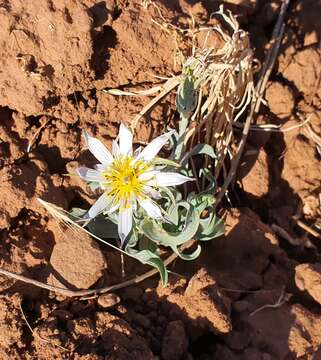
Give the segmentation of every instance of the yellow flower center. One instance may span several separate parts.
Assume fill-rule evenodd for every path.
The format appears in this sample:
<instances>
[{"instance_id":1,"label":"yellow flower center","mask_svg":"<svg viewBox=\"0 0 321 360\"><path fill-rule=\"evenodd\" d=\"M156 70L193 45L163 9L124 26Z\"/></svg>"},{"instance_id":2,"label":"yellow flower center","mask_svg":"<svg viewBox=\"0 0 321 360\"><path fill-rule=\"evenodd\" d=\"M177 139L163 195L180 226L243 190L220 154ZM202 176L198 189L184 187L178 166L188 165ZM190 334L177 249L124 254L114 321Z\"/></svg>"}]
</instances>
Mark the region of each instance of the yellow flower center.
<instances>
[{"instance_id":1,"label":"yellow flower center","mask_svg":"<svg viewBox=\"0 0 321 360\"><path fill-rule=\"evenodd\" d=\"M133 162L133 158L130 156L116 158L111 165L103 172L103 175L106 180L105 186L107 195L113 197L115 203L124 202L125 207L129 205L129 201L132 197L136 197L139 195L143 195L142 192L145 182L139 179L139 176L145 172L152 169L151 168L150 164L143 161L139 161Z\"/></svg>"}]
</instances>

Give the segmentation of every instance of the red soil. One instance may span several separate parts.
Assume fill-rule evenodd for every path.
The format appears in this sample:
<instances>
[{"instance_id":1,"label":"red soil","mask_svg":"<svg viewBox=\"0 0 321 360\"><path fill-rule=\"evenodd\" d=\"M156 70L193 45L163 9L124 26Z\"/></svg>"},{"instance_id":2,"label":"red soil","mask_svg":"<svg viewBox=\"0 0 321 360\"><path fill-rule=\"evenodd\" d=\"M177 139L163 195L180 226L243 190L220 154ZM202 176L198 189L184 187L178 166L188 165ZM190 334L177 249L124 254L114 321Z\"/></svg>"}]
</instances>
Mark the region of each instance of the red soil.
<instances>
[{"instance_id":1,"label":"red soil","mask_svg":"<svg viewBox=\"0 0 321 360\"><path fill-rule=\"evenodd\" d=\"M206 244L199 260L191 263L176 262L171 271L184 275L183 279L172 274L168 288L157 287L156 278L104 298L83 300L66 298L1 276L0 317L0 359L165 359L245 359L321 359L321 273L319 265L321 242L298 226L293 217L298 214L303 222L311 226L321 218L318 197L321 190L320 155L307 127L300 127L288 132L251 132L232 197L233 207L226 214L226 236ZM85 129L108 143L116 136L120 120L128 124L149 100L144 97L114 97L103 90L115 87L151 87L159 81L152 74L167 76L174 72L174 43L172 37L155 24L139 1L47 0L40 3L30 0L0 0L0 178L0 264L2 268L43 281L78 287L99 286L111 283L119 276L119 255L87 239L77 248L77 243L66 244L57 225L35 199L40 197L66 209L76 204L89 206L96 196L77 178L64 176L80 163L90 164L93 160L87 152L82 152L81 130ZM262 108L258 123L272 123L287 128L311 116L309 124L316 134L321 134L320 47L320 2L313 0L291 1L283 44L266 92L267 105ZM227 4L249 31L258 58L262 59L281 1L237 1L227 0ZM181 23L186 23L189 11L204 22L222 1L159 0L159 5L166 16ZM149 113L140 125L137 142L147 141L163 130L173 107L173 98L168 98ZM80 260L63 268L63 259L77 253L82 255ZM295 246L271 229L283 229L297 242ZM128 274L142 269L129 260L127 267ZM26 146L43 125L29 154ZM277 302L283 293L281 306L258 308ZM95 268L87 277L84 272L91 262Z\"/></svg>"}]
</instances>

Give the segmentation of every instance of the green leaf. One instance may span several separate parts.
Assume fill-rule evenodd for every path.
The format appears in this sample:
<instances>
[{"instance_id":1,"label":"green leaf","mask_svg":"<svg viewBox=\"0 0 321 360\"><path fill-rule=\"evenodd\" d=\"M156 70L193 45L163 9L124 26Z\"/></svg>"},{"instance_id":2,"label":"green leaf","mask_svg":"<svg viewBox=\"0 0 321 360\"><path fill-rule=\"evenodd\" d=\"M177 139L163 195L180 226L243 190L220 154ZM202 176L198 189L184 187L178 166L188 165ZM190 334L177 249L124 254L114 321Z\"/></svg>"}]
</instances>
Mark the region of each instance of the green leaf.
<instances>
[{"instance_id":1,"label":"green leaf","mask_svg":"<svg viewBox=\"0 0 321 360\"><path fill-rule=\"evenodd\" d=\"M179 112L181 116L187 118L191 115L195 108L197 103L197 92L195 88L193 76L191 75L186 75L182 83L179 85L176 100L177 111Z\"/></svg>"},{"instance_id":2,"label":"green leaf","mask_svg":"<svg viewBox=\"0 0 321 360\"><path fill-rule=\"evenodd\" d=\"M200 255L201 251L201 247L202 246L198 245L194 252L190 254L181 253L177 247L172 247L172 250L182 259L186 261L189 261L194 260Z\"/></svg>"},{"instance_id":3,"label":"green leaf","mask_svg":"<svg viewBox=\"0 0 321 360\"><path fill-rule=\"evenodd\" d=\"M197 145L193 147L190 151L185 154L181 161L181 165L185 167L187 163L190 158L196 155L206 155L214 159L218 158L217 157L212 146L208 144L197 144Z\"/></svg>"},{"instance_id":4,"label":"green leaf","mask_svg":"<svg viewBox=\"0 0 321 360\"><path fill-rule=\"evenodd\" d=\"M193 238L197 231L199 227L200 216L197 210L191 205L185 202L179 202L171 211L175 212L178 207L187 207L187 213L185 221L183 228L177 228L177 232L173 233L165 230L164 227L155 221L148 219L143 220L141 224L139 225L140 229L144 234L146 236L157 244L169 247L178 246Z\"/></svg>"},{"instance_id":5,"label":"green leaf","mask_svg":"<svg viewBox=\"0 0 321 360\"><path fill-rule=\"evenodd\" d=\"M157 157L153 159L153 165L165 165L177 168L181 167L181 166L178 162L168 159Z\"/></svg>"},{"instance_id":6,"label":"green leaf","mask_svg":"<svg viewBox=\"0 0 321 360\"><path fill-rule=\"evenodd\" d=\"M216 180L210 169L206 168L201 168L199 174L200 177L204 177L203 176L209 181L209 185L207 187L202 193L211 193L215 190L216 186Z\"/></svg>"},{"instance_id":7,"label":"green leaf","mask_svg":"<svg viewBox=\"0 0 321 360\"><path fill-rule=\"evenodd\" d=\"M87 225L88 230L93 233L97 236L103 238L109 238L118 239L119 237L118 232L117 225L107 218L104 215L100 214L90 221Z\"/></svg>"},{"instance_id":8,"label":"green leaf","mask_svg":"<svg viewBox=\"0 0 321 360\"><path fill-rule=\"evenodd\" d=\"M149 239L147 237L143 236L140 241L138 245L139 250L148 250L154 253L157 253L157 245Z\"/></svg>"},{"instance_id":9,"label":"green leaf","mask_svg":"<svg viewBox=\"0 0 321 360\"><path fill-rule=\"evenodd\" d=\"M166 268L163 262L159 256L155 253L149 250L144 250L138 251L134 249L129 249L129 253L142 263L144 264L148 264L154 267L159 271L161 278L163 284L166 285L168 282L168 273Z\"/></svg>"},{"instance_id":10,"label":"green leaf","mask_svg":"<svg viewBox=\"0 0 321 360\"><path fill-rule=\"evenodd\" d=\"M202 194L203 193L195 195L187 200L197 209L200 214L207 208L213 205L215 201L215 199L213 195L211 194L206 194L208 193Z\"/></svg>"},{"instance_id":11,"label":"green leaf","mask_svg":"<svg viewBox=\"0 0 321 360\"><path fill-rule=\"evenodd\" d=\"M101 187L100 183L98 182L91 182L90 181L89 186L91 190L91 191L95 192L97 189Z\"/></svg>"},{"instance_id":12,"label":"green leaf","mask_svg":"<svg viewBox=\"0 0 321 360\"><path fill-rule=\"evenodd\" d=\"M87 212L88 211L80 208L75 208L77 207L73 208L72 208L69 213L70 218L75 221L82 219L83 217Z\"/></svg>"},{"instance_id":13,"label":"green leaf","mask_svg":"<svg viewBox=\"0 0 321 360\"><path fill-rule=\"evenodd\" d=\"M200 219L200 226L198 231L196 235L196 238L201 241L206 241L211 240L224 234L225 231L224 224L223 220L217 217L213 208L208 208L209 213L208 217L204 219Z\"/></svg>"}]
</instances>

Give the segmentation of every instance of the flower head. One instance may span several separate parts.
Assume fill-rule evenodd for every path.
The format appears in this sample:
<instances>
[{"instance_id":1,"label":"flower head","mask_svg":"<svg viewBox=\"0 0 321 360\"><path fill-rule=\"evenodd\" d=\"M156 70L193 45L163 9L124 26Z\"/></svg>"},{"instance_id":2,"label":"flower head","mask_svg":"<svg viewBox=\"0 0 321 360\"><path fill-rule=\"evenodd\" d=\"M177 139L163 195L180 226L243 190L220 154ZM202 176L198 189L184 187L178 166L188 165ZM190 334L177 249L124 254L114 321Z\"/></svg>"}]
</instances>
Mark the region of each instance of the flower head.
<instances>
[{"instance_id":1,"label":"flower head","mask_svg":"<svg viewBox=\"0 0 321 360\"><path fill-rule=\"evenodd\" d=\"M149 217L156 219L162 219L162 212L160 206L154 201L161 198L159 188L163 187L179 185L191 180L190 178L175 172L162 172L160 168L155 164L155 157L170 138L172 131L153 139L143 150L139 150L134 153L132 144L133 140L133 135L122 123L120 126L118 139L112 143L112 153L97 139L90 136L84 131L84 137L90 151L100 163L96 165L96 169L92 169L85 167L81 167L77 169L78 175L86 181L99 183L103 193L92 207L91 207L85 217L91 219L103 212L108 213L118 212L118 232L122 245L133 227L133 215L138 207L142 207Z\"/></svg>"}]
</instances>

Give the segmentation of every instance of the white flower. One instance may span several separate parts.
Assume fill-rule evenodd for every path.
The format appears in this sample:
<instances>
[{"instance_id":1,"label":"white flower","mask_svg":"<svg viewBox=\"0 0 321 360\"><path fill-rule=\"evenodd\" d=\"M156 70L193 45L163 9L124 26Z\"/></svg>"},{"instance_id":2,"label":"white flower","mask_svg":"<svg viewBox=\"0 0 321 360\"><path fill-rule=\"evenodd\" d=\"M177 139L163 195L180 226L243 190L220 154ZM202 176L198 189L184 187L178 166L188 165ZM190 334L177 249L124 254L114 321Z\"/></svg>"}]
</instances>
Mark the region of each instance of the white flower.
<instances>
[{"instance_id":1,"label":"white flower","mask_svg":"<svg viewBox=\"0 0 321 360\"><path fill-rule=\"evenodd\" d=\"M162 212L160 208L153 199L160 199L159 187L173 186L182 184L193 179L174 172L162 172L153 161L156 156L169 139L173 132L169 132L156 138L141 151L136 151L134 154L132 145L133 137L132 133L121 123L119 131L118 141L113 141L112 148L112 153L97 139L90 136L85 132L84 137L90 151L101 164L96 165L96 169L92 169L85 167L81 167L77 169L78 175L83 179L89 182L98 182L104 192L86 214L86 218L92 219L100 213L112 213L118 210L118 232L122 245L132 228L133 214L138 206L142 207L146 212L148 216L154 219L162 219Z\"/></svg>"}]
</instances>

